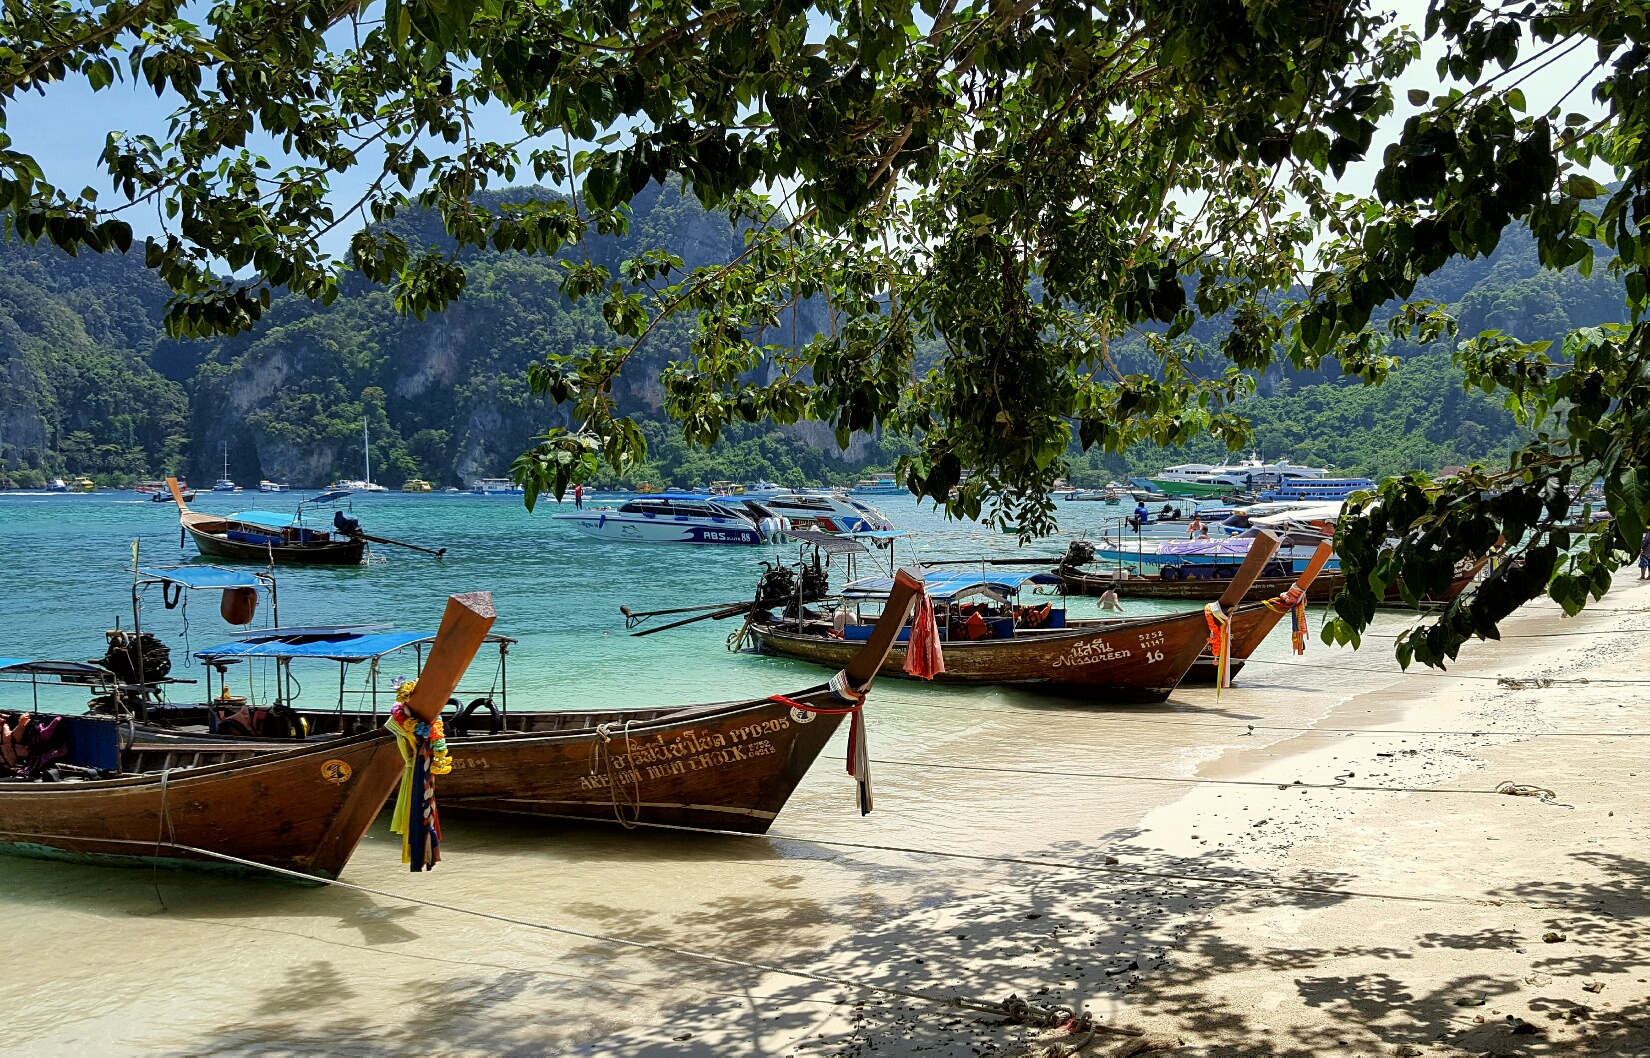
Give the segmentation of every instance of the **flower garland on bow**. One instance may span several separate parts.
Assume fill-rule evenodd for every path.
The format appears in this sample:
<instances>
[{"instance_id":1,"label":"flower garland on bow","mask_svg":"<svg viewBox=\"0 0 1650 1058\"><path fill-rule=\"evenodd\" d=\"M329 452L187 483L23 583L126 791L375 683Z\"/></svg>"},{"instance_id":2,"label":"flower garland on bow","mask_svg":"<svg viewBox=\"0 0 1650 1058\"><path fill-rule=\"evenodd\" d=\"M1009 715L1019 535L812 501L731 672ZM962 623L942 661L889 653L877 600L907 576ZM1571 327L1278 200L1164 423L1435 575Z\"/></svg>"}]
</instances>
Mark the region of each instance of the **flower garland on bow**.
<instances>
[{"instance_id":1,"label":"flower garland on bow","mask_svg":"<svg viewBox=\"0 0 1650 1058\"><path fill-rule=\"evenodd\" d=\"M397 688L396 703L385 725L396 738L405 766L392 820L391 832L403 835L402 860L414 872L431 870L440 859L440 827L435 798L434 776L451 773L452 763L440 718L431 723L419 720L408 707L416 680L406 680Z\"/></svg>"},{"instance_id":2,"label":"flower garland on bow","mask_svg":"<svg viewBox=\"0 0 1650 1058\"><path fill-rule=\"evenodd\" d=\"M1291 586L1285 594L1273 599L1265 600L1264 604L1275 613L1289 612L1291 616L1291 641L1293 652L1297 655L1304 655L1308 633L1308 620L1306 592L1297 584Z\"/></svg>"},{"instance_id":3,"label":"flower garland on bow","mask_svg":"<svg viewBox=\"0 0 1650 1058\"><path fill-rule=\"evenodd\" d=\"M1216 678L1217 698L1219 690L1230 686L1231 635L1230 617L1217 601L1205 605L1205 615L1209 630L1209 645L1216 664Z\"/></svg>"}]
</instances>

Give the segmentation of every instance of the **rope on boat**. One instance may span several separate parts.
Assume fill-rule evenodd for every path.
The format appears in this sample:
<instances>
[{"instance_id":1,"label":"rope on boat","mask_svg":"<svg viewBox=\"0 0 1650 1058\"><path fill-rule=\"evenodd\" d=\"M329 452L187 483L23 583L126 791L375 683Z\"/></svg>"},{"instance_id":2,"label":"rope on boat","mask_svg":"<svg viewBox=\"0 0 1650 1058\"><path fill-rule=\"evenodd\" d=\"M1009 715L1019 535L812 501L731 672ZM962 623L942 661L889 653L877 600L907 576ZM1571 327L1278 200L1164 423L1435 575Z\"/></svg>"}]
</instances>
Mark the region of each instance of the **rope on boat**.
<instances>
[{"instance_id":1,"label":"rope on boat","mask_svg":"<svg viewBox=\"0 0 1650 1058\"><path fill-rule=\"evenodd\" d=\"M615 818L625 829L634 829L639 822L641 813L640 770L634 767L630 729L635 720L627 719L623 723L621 732L625 742L625 766L615 768L611 744L614 732L619 726L617 720L602 724L596 728L598 740L594 742L591 761L591 774L596 776L598 765L602 767L606 777ZM629 767L632 777L632 792L621 802L619 789L624 777L624 767ZM630 818L625 818L628 810Z\"/></svg>"},{"instance_id":2,"label":"rope on boat","mask_svg":"<svg viewBox=\"0 0 1650 1058\"><path fill-rule=\"evenodd\" d=\"M173 849L224 862L281 875L312 884L318 883L412 904L590 941L671 955L731 967L776 974L817 983L932 1003L946 1008L970 1010L1003 1017L1022 1024L1057 1025L1073 1017L1069 1007L1038 1007L1011 994L1003 1003L878 984L796 968L667 945L599 934L402 894L337 879L327 879L199 847L168 843ZM1134 1036L1144 1035L1141 1029L1092 1023L1088 1028L1119 1035Z\"/></svg>"}]
</instances>

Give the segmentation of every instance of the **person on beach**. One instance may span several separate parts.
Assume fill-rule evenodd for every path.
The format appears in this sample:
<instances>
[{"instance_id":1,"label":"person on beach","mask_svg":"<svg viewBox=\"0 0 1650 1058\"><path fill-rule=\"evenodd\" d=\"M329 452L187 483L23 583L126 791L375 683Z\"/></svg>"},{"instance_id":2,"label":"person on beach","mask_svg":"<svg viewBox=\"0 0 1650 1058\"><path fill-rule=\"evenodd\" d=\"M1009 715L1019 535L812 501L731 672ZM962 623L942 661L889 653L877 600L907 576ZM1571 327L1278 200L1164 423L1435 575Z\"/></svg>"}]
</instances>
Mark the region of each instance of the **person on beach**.
<instances>
[{"instance_id":1,"label":"person on beach","mask_svg":"<svg viewBox=\"0 0 1650 1058\"><path fill-rule=\"evenodd\" d=\"M1640 569L1640 581L1650 579L1650 530L1647 530L1642 538L1638 564Z\"/></svg>"},{"instance_id":2,"label":"person on beach","mask_svg":"<svg viewBox=\"0 0 1650 1058\"><path fill-rule=\"evenodd\" d=\"M1110 611L1123 612L1124 608L1117 593L1114 588L1108 588L1100 598L1099 604L1101 611Z\"/></svg>"}]
</instances>

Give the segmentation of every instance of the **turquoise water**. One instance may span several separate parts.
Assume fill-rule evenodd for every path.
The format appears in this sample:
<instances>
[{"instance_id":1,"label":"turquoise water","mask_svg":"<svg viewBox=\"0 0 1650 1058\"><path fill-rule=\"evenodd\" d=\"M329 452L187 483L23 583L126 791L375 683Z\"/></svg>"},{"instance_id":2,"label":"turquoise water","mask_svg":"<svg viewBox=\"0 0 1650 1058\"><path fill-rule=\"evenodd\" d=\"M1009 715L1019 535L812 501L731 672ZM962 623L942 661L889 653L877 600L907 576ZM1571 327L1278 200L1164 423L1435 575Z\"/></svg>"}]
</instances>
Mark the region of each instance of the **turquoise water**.
<instances>
[{"instance_id":1,"label":"turquoise water","mask_svg":"<svg viewBox=\"0 0 1650 1058\"><path fill-rule=\"evenodd\" d=\"M953 688L882 679L867 706L877 809L859 815L839 733L804 780L766 838L736 838L556 822L509 825L449 820L437 871L409 876L382 815L343 874L353 883L540 923L807 968L829 952L876 966L944 948L933 936L890 954L865 938L988 889L1029 903L1046 873L1009 864L823 845L835 841L982 855L1091 859L1113 850L1126 857L1143 814L1180 796L1181 786L1087 778L1093 772L1190 777L1233 746L1259 747L1283 737L1245 723L1309 724L1345 697L1380 685L1381 677L1329 671L1346 656L1314 645L1300 668L1278 633L1229 691L1189 687L1161 706L1096 706L1009 688ZM10 931L51 956L0 963L0 987L11 1001L5 1050L19 1054L431 1054L646 1053L623 1035L672 1025L716 996L734 995L745 1013L722 1021L744 1032L766 1022L773 981L362 893L176 870L135 870L0 857ZM657 608L748 598L763 559L796 556L794 548L635 547L590 540L509 498L393 494L361 497L354 508L368 532L450 550L445 562L389 548L362 568L278 570L282 624L387 621L405 629L434 629L449 592L493 591L502 631L519 639L510 662L510 703L516 709L690 703L780 692L819 682L823 670L725 650L731 622L707 622L639 639L626 636L618 607ZM0 497L0 656L99 657L105 628L130 623L130 547L138 539L145 564L185 561L172 508L119 493ZM916 537L899 545L898 559L1022 555L1012 538L953 523L897 497L878 506ZM155 592L144 609L144 625L172 643L180 677L200 676L182 657L223 638L216 596L203 592L189 610L165 610ZM1067 533L1097 529L1116 509L1081 503L1062 507ZM204 511L276 507L277 496L201 496ZM317 664L303 701L335 701L336 667ZM992 997L1059 983L1056 978L993 983ZM1391 666L1390 655L1357 658L1353 672ZM78 710L77 690L62 689L56 705ZM775 1054L753 1044L709 1053ZM467 683L492 678L484 657ZM1112 883L1095 876L1097 900ZM1036 550L1063 552L1064 538Z\"/></svg>"},{"instance_id":2,"label":"turquoise water","mask_svg":"<svg viewBox=\"0 0 1650 1058\"><path fill-rule=\"evenodd\" d=\"M645 610L748 599L765 560L797 559L795 546L733 547L622 544L590 538L553 519L554 502L528 514L518 498L389 493L355 497L352 508L367 533L449 550L441 561L403 549L374 545L372 562L358 567L277 567L279 618L284 625L387 622L407 630L435 630L450 592L490 590L499 614L497 630L519 640L508 661L511 708L542 709L681 703L740 697L818 681L819 670L785 661L731 653L723 646L736 621L706 621L644 637L627 636L619 606ZM132 625L130 558L134 540L145 566L201 561L190 542L181 547L174 509L127 492L86 494L0 494L0 577L6 605L0 608L0 657L96 658L104 651L104 629ZM1064 551L1064 537L1022 549L1013 537L952 521L907 497L884 497L883 511L914 536L895 545L895 558L1011 557ZM199 678L201 670L188 653L224 641L232 628L219 619L217 593L199 592L182 608L168 611L154 587L143 596L142 623L173 647L174 677ZM211 514L250 509L291 510L304 495L204 494L191 507ZM336 701L336 668L328 662L296 670L313 674L304 703L323 707ZM1070 534L1100 529L1111 510L1102 504L1078 503L1061 509ZM465 685L487 686L496 678L497 656L486 652L478 658ZM412 653L386 663L384 678L414 664ZM349 688L365 687L366 667L355 666ZM845 571L839 559L833 580L840 585ZM861 560L886 565L885 552ZM270 616L262 607L255 624L263 626ZM677 619L656 617L646 628Z\"/></svg>"}]
</instances>

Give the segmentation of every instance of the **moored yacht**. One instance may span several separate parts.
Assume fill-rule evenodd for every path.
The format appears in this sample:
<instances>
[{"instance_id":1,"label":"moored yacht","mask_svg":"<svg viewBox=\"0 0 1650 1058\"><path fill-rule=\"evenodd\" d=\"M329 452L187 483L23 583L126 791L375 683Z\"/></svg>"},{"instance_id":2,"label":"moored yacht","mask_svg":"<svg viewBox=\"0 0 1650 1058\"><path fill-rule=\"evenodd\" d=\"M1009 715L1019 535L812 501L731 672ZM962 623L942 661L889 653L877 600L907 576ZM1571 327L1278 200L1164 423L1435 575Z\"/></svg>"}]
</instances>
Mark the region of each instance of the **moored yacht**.
<instances>
[{"instance_id":1,"label":"moored yacht","mask_svg":"<svg viewBox=\"0 0 1650 1058\"><path fill-rule=\"evenodd\" d=\"M555 520L566 522L585 534L605 540L640 543L681 543L754 546L762 544L781 527L776 518L760 519L741 505L711 494L671 493L634 498L615 508L594 508L552 515Z\"/></svg>"},{"instance_id":2,"label":"moored yacht","mask_svg":"<svg viewBox=\"0 0 1650 1058\"><path fill-rule=\"evenodd\" d=\"M759 519L766 513L784 519L786 528L813 529L829 533L848 533L891 530L895 528L892 522L876 508L852 496L826 490L802 490L794 492L782 492L759 498L746 495L739 498L749 500Z\"/></svg>"}]
</instances>

